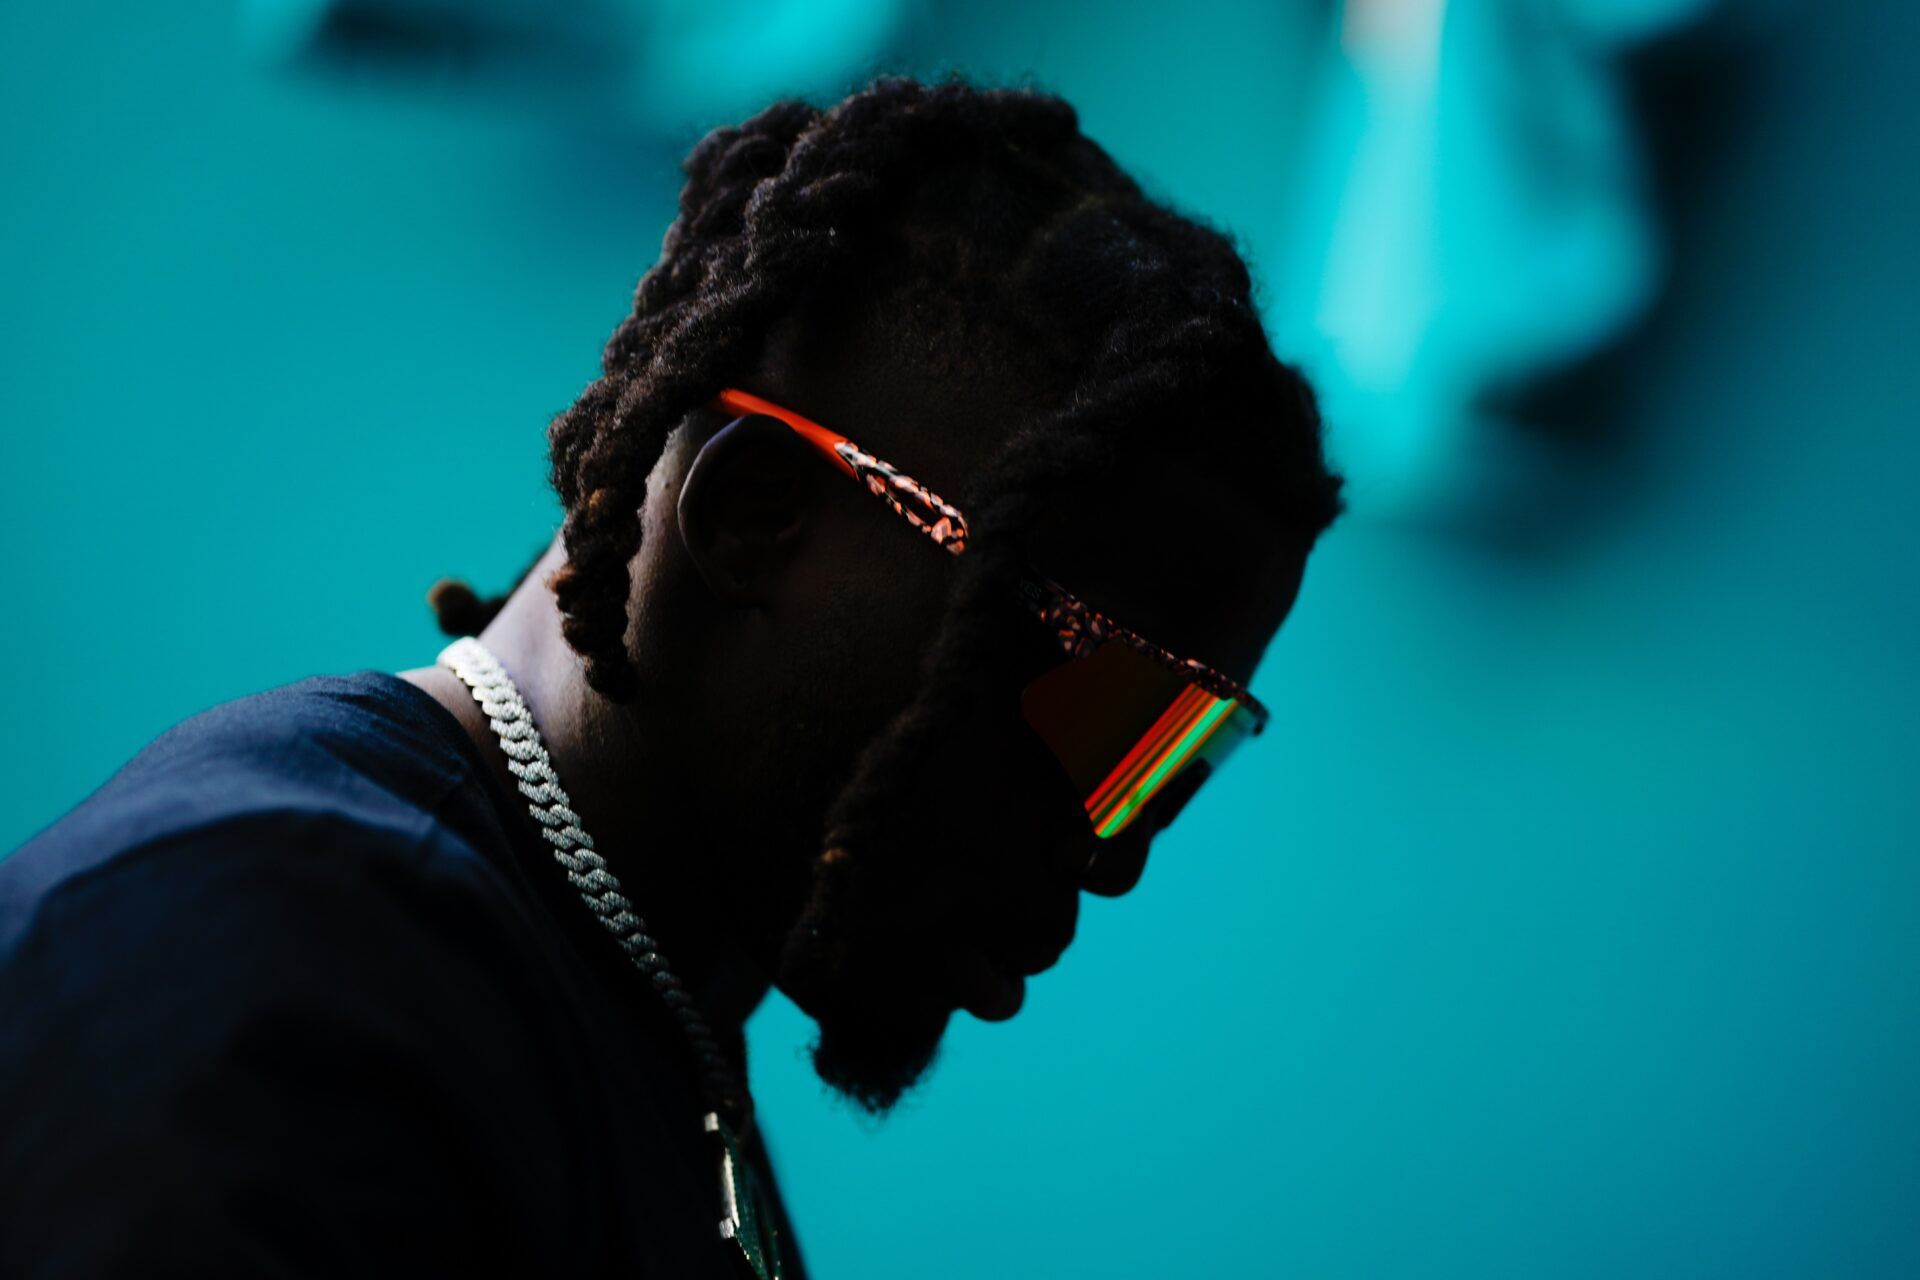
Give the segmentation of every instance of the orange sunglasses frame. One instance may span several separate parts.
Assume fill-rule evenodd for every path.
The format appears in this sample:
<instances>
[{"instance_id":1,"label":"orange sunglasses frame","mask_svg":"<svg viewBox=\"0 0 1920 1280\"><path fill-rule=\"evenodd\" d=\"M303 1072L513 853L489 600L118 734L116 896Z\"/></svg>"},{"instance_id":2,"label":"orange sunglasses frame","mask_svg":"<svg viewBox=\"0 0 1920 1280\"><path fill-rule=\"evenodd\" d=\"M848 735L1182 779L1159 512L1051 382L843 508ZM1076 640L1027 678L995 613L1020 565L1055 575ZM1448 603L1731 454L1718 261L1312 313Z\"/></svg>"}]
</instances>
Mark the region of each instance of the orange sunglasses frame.
<instances>
[{"instance_id":1,"label":"orange sunglasses frame","mask_svg":"<svg viewBox=\"0 0 1920 1280\"><path fill-rule=\"evenodd\" d=\"M1024 603L1056 637L1070 658L1087 657L1108 641L1123 643L1176 673L1193 686L1173 703L1083 803L1097 833L1106 838L1125 828L1165 781L1178 774L1237 709L1248 716L1247 733L1259 734L1269 720L1269 711L1238 682L1196 659L1183 659L1111 619L1042 575L1031 573L1018 584ZM847 437L753 393L728 388L709 403L715 411L768 417L782 422L830 462L886 502L936 544L955 556L964 552L969 530L963 513L921 483L859 447Z\"/></svg>"}]
</instances>

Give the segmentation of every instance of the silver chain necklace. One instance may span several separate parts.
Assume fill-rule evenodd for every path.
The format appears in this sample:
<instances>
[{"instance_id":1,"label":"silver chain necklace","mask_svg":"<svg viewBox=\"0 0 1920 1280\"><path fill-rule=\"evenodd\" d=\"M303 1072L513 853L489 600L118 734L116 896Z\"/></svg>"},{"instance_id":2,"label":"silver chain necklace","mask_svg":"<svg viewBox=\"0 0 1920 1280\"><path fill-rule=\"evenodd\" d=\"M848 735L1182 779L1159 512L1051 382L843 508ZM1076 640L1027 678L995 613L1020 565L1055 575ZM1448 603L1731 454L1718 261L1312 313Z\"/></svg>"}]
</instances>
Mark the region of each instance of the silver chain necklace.
<instances>
[{"instance_id":1,"label":"silver chain necklace","mask_svg":"<svg viewBox=\"0 0 1920 1280\"><path fill-rule=\"evenodd\" d=\"M752 1165L743 1160L739 1138L751 1123L751 1100L744 1080L723 1051L702 1012L671 969L658 944L587 833L555 771L527 704L497 659L476 637L463 637L446 646L436 659L467 685L495 733L531 815L581 899L669 1009L685 1035L700 1066L702 1094L709 1109L702 1126L719 1141L723 1211L720 1234L738 1245L753 1273L762 1280L779 1280L778 1237Z\"/></svg>"}]
</instances>

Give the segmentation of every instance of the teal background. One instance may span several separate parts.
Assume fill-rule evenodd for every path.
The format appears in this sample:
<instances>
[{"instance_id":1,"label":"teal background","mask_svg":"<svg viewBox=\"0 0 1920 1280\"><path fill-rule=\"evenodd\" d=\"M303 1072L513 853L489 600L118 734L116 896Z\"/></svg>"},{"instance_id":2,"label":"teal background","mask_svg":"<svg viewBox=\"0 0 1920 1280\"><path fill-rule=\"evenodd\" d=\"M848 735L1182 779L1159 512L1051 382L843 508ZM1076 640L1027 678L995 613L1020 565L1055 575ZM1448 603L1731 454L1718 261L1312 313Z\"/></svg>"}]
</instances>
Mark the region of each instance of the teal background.
<instances>
[{"instance_id":1,"label":"teal background","mask_svg":"<svg viewBox=\"0 0 1920 1280\"><path fill-rule=\"evenodd\" d=\"M1768 6L1741 23L1710 16L1671 70L1693 96L1630 129L1650 161L1620 170L1651 273L1641 311L1614 300L1562 392L1507 401L1498 418L1573 424L1559 435L1458 419L1459 398L1348 400L1337 354L1293 300L1318 145L1329 32L1322 6L992 3L904 8L886 37L885 66L1036 78L1078 104L1087 130L1160 190L1242 234L1273 315L1328 389L1334 446L1356 475L1355 512L1325 543L1255 686L1279 722L1159 846L1137 893L1087 904L1079 942L1007 1026L958 1022L932 1083L881 1126L826 1098L801 1057L807 1024L776 997L753 1024L755 1085L815 1273L851 1276L1911 1276L1920 1272L1920 865L1916 347L1920 178L1910 126L1920 13L1913 5ZM502 586L554 527L542 429L585 383L671 215L678 154L715 116L634 124L522 101L524 83L449 95L429 79L302 73L263 55L229 5L0 5L0 592L9 725L0 742L0 847L10 847L76 801L162 728L212 703L316 672L423 665L439 645L421 594L442 573ZM1412 497L1362 425L1438 433L1444 500ZM1467 278L1511 278L1511 238L1456 243ZM1441 188L1499 177L1497 161L1447 169Z\"/></svg>"}]
</instances>

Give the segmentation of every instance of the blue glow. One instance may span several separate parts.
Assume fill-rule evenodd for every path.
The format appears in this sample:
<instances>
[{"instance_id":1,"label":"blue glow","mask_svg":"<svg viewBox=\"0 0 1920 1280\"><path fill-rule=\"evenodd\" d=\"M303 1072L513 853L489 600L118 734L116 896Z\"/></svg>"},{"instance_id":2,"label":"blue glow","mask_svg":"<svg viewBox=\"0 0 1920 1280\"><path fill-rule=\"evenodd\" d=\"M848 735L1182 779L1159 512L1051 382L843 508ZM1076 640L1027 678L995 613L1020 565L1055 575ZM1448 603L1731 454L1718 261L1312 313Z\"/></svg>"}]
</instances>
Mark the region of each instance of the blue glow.
<instances>
[{"instance_id":1,"label":"blue glow","mask_svg":"<svg viewBox=\"0 0 1920 1280\"><path fill-rule=\"evenodd\" d=\"M1621 44L1669 28L1702 7L1699 3L1642 3L1624 10L1552 1L1511 5L1425 0L1353 0L1329 44L1312 145L1301 158L1298 206L1289 222L1289 290L1275 306L1275 325L1287 346L1304 354L1321 386L1360 508L1377 514L1416 511L1476 483L1477 404L1489 389L1565 363L1601 344L1642 310L1657 280L1660 247L1646 211L1638 149L1613 76Z\"/></svg>"}]
</instances>

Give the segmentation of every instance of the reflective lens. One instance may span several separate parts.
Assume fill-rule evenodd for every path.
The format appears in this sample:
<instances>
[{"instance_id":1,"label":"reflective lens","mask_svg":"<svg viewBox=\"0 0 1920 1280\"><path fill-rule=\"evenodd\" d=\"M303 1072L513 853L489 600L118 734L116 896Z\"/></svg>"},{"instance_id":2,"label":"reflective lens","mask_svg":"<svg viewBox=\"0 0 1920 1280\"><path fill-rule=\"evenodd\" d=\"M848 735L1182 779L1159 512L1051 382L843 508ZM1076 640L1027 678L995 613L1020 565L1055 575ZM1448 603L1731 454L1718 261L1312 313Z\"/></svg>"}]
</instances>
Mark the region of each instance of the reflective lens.
<instances>
[{"instance_id":1,"label":"reflective lens","mask_svg":"<svg viewBox=\"0 0 1920 1280\"><path fill-rule=\"evenodd\" d=\"M1254 715L1238 701L1213 696L1160 663L1124 643L1110 640L1089 656L1069 661L1031 682L1021 696L1022 714L1062 765L1081 797L1097 835L1110 838L1126 828L1175 778L1203 762L1211 773L1253 728Z\"/></svg>"}]
</instances>

